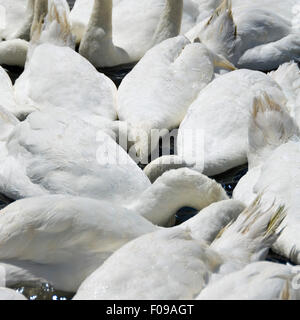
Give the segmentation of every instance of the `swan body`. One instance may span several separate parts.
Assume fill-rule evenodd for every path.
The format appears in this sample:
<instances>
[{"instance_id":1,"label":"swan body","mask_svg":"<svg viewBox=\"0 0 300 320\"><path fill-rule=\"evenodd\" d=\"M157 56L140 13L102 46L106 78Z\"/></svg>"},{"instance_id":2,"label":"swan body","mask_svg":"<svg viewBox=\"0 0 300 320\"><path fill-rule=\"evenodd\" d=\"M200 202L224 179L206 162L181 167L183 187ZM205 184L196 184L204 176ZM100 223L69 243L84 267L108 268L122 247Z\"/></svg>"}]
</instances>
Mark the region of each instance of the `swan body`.
<instances>
[{"instance_id":1,"label":"swan body","mask_svg":"<svg viewBox=\"0 0 300 320\"><path fill-rule=\"evenodd\" d=\"M232 8L231 1L224 0L207 21L196 26L185 35L191 40L199 37L204 44L213 51L222 55L236 66L240 68L245 68L268 71L275 69L281 64L292 60L299 61L300 44L299 40L300 28L299 29L300 21L299 4L297 0L289 0L283 4L276 1L267 1L263 3L260 1L232 1ZM222 30L221 34L218 30Z\"/></svg>"},{"instance_id":2,"label":"swan body","mask_svg":"<svg viewBox=\"0 0 300 320\"><path fill-rule=\"evenodd\" d=\"M17 107L16 117L23 118L33 111L53 107L62 108L71 112L73 116L78 116L82 119L95 124L102 117L113 120L116 119L116 97L117 91L116 87L112 81L102 73L98 73L94 67L85 59L70 48L44 43L35 48L29 61L24 71L15 83L14 90Z\"/></svg>"},{"instance_id":3,"label":"swan body","mask_svg":"<svg viewBox=\"0 0 300 320\"><path fill-rule=\"evenodd\" d=\"M263 89L278 102L286 103L287 98L279 84L269 76L261 72L244 69L240 69L218 76L202 90L187 111L186 115L179 127L177 139L177 155L165 156L156 159L148 164L144 170L147 175L152 182L164 172L167 170L183 167L187 167L202 172L207 175L212 176L226 171L237 166L247 163L248 137L248 123L252 108L253 100L261 95Z\"/></svg>"},{"instance_id":4,"label":"swan body","mask_svg":"<svg viewBox=\"0 0 300 320\"><path fill-rule=\"evenodd\" d=\"M153 185L153 190L141 195L141 199L147 200L148 211L153 210L151 222L149 214L145 217L144 203L129 209L119 205L115 202L63 195L50 195L19 200L11 204L1 211L0 220L0 267L5 268L7 287L24 282L50 282L57 289L71 292L75 292L82 281L95 270L115 251L127 242L145 234L162 229L154 224L158 220L156 216L159 209L160 219L169 220L175 213L169 201L171 192L165 189L172 188L168 183L174 183L174 177L190 172L169 172ZM207 206L214 201L222 202L224 206L220 215L220 220L214 227L211 222L210 233L217 233L231 217L236 217L243 209L241 202L230 200L220 201L227 198L227 195L218 193L221 188L217 183L195 172L192 177L198 178L198 198L202 198L197 205ZM221 206L209 210L205 215L204 223L209 221L209 212L214 213L214 218L218 217L217 212ZM161 207L161 200L158 196L162 193L166 194L165 207ZM197 233L198 218L193 229ZM173 199L179 198L178 194L174 194ZM191 219L189 225L194 225ZM216 192L215 196L209 194ZM181 180L177 180L178 185ZM186 199L182 199L183 204Z\"/></svg>"},{"instance_id":5,"label":"swan body","mask_svg":"<svg viewBox=\"0 0 300 320\"><path fill-rule=\"evenodd\" d=\"M179 35L182 13L183 0L165 0L158 24L154 23L154 29L151 19L152 12L151 8L154 7L151 1L141 1L131 0L124 2L120 2L119 7L123 6L127 10L129 8L135 12L142 12L143 16L135 15L139 22L137 25L132 20L131 15L122 13L121 16L129 18L123 25L121 29L124 34L119 39L113 35L113 31L116 27L113 25L112 10L112 0L95 0L93 10L85 33L81 41L79 49L79 53L89 60L95 67L109 67L136 62L144 55L147 50L164 40ZM146 18L144 14L148 12L151 15ZM144 25L147 30L142 30Z\"/></svg>"},{"instance_id":6,"label":"swan body","mask_svg":"<svg viewBox=\"0 0 300 320\"><path fill-rule=\"evenodd\" d=\"M133 69L123 80L118 90L118 101L117 112L120 120L126 121L130 126L136 130L135 145L137 155L142 159L147 159L150 152L156 147L156 143L152 139L150 147L150 137L153 130L171 130L179 126L185 115L188 108L196 98L198 94L214 77L217 62L213 55L206 47L199 43L191 43L183 36L179 36L174 38L166 40L149 50ZM230 64L226 64L226 61L222 61L224 67L230 69Z\"/></svg>"},{"instance_id":7,"label":"swan body","mask_svg":"<svg viewBox=\"0 0 300 320\"><path fill-rule=\"evenodd\" d=\"M274 240L274 236L263 236L270 214L265 211L263 219L258 212L254 213L255 219L246 209L220 237L209 246L204 242L193 237L190 229L179 226L175 228L160 230L147 234L129 242L114 253L95 271L82 283L73 299L78 300L89 300L148 299L155 300L194 299L209 282L212 277L220 272L229 273L246 265L251 259L258 260L262 258L257 252L265 250ZM250 227L249 232L242 232L241 221L245 222L245 217L250 216L256 220ZM233 237L239 240L234 242L235 249L233 251Z\"/></svg>"},{"instance_id":8,"label":"swan body","mask_svg":"<svg viewBox=\"0 0 300 320\"><path fill-rule=\"evenodd\" d=\"M15 124L9 138L1 147L1 192L12 199L56 193L87 196L93 198L101 196L112 201L129 200L133 199L146 188L150 185L150 181L126 153L112 138L113 134L109 129L105 129L106 121L103 122L103 130L90 125L76 117L72 118L55 107L50 113L35 112L28 116L26 120Z\"/></svg>"},{"instance_id":9,"label":"swan body","mask_svg":"<svg viewBox=\"0 0 300 320\"><path fill-rule=\"evenodd\" d=\"M218 281L208 285L207 287L203 289L196 299L201 300L299 300L300 290L293 288L293 281L295 281L298 271L297 267L264 261L251 263L241 270L226 275Z\"/></svg>"},{"instance_id":10,"label":"swan body","mask_svg":"<svg viewBox=\"0 0 300 320\"><path fill-rule=\"evenodd\" d=\"M276 100L286 102L285 96L277 83L261 72L242 69L225 74L219 77L214 80L202 90L190 107L184 119L180 124L177 143L178 151L178 156L195 168L210 176L218 174L247 162L248 125L253 99L260 95L262 88L272 97ZM200 139L196 145L190 137L191 133L192 134Z\"/></svg>"},{"instance_id":11,"label":"swan body","mask_svg":"<svg viewBox=\"0 0 300 320\"><path fill-rule=\"evenodd\" d=\"M2 210L0 221L1 235L0 266L6 270L6 285L10 286L23 282L51 282L56 289L71 292L75 292L82 281L104 261L109 255L128 241L148 232L155 230L155 226L137 214L129 212L125 209L113 204L86 198L77 198L66 196L57 195L25 199L15 202Z\"/></svg>"},{"instance_id":12,"label":"swan body","mask_svg":"<svg viewBox=\"0 0 300 320\"><path fill-rule=\"evenodd\" d=\"M34 0L21 0L11 1L1 0L0 2L1 8L5 8L5 27L2 29L0 29L0 39L6 39L6 40L19 38L23 37L25 40L29 40L29 36L30 32L31 22L33 18L34 4Z\"/></svg>"},{"instance_id":13,"label":"swan body","mask_svg":"<svg viewBox=\"0 0 300 320\"><path fill-rule=\"evenodd\" d=\"M299 139L300 135L298 126L288 112L288 111L266 97L258 101L254 107L254 112L249 125L249 151L248 158L250 171L241 179L233 193L233 198L243 201L246 205L256 195L263 193L263 203L266 205L273 202L285 205L287 209L287 215L282 225L284 228L280 236L272 247L274 251L283 256L298 264L299 262L299 239L298 235L299 221L298 211L299 205L299 148Z\"/></svg>"}]
</instances>

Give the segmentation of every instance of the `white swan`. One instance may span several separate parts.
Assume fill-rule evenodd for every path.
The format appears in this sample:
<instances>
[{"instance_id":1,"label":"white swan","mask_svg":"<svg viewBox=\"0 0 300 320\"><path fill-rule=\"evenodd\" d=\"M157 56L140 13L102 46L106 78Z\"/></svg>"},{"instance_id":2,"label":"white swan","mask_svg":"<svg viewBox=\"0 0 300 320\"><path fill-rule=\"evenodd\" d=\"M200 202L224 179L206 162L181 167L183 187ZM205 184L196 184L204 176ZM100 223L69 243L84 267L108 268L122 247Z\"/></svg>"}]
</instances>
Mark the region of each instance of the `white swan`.
<instances>
[{"instance_id":1,"label":"white swan","mask_svg":"<svg viewBox=\"0 0 300 320\"><path fill-rule=\"evenodd\" d=\"M247 163L248 137L248 123L252 109L253 99L260 96L263 89L275 100L285 103L287 99L278 84L267 75L261 72L243 69L230 72L220 76L215 79L203 89L189 108L185 117L181 123L179 129L177 143L177 156L166 156L155 160L146 167L145 171L152 181L164 171L175 166L188 167L193 168L207 175L212 176L221 173L238 166Z\"/></svg>"},{"instance_id":2,"label":"white swan","mask_svg":"<svg viewBox=\"0 0 300 320\"><path fill-rule=\"evenodd\" d=\"M222 55L236 66L240 68L246 68L258 70L272 70L277 68L280 64L292 60L299 61L300 45L300 15L299 4L297 0L288 0L284 4L274 0L264 1L247 1L233 0L233 9L231 9L231 0L224 0L209 19L204 23L200 23L186 34L190 40L199 37L204 44L210 49L215 52ZM222 32L218 32L221 28Z\"/></svg>"},{"instance_id":3,"label":"white swan","mask_svg":"<svg viewBox=\"0 0 300 320\"><path fill-rule=\"evenodd\" d=\"M23 199L11 204L1 211L0 218L0 267L5 269L7 286L11 286L25 281L26 283L40 281L51 282L55 288L66 291L75 292L83 280L96 269L116 250L129 241L147 233L161 229L150 222L167 221L173 217L176 205L180 206L193 198L194 204L198 202L197 208L204 207L215 201L219 201L227 198L220 185L201 174L184 169L179 171L169 172L163 176L150 188L140 195L140 201L133 207L129 209L120 206L116 200L101 201L89 198L73 197L66 195L54 195ZM232 219L236 218L245 207L239 201L227 200L212 208L203 209L203 218L196 216L187 222L195 235L201 233L207 223L208 229L203 236L208 240L213 237ZM183 196L183 190L191 194ZM99 193L99 199L104 198ZM215 224L211 219L216 219Z\"/></svg>"},{"instance_id":4,"label":"white swan","mask_svg":"<svg viewBox=\"0 0 300 320\"><path fill-rule=\"evenodd\" d=\"M219 280L210 284L205 288L201 292L196 299L201 300L300 300L300 291L298 288L299 284L297 283L298 279L299 268L294 266L264 261L257 262L251 263L244 268L236 272L230 273Z\"/></svg>"},{"instance_id":5,"label":"white swan","mask_svg":"<svg viewBox=\"0 0 300 320\"><path fill-rule=\"evenodd\" d=\"M247 204L258 194L265 193L261 201L266 205L271 202L281 203L285 205L287 209L287 216L282 225L285 227L282 233L272 248L277 253L289 259L295 263L299 264L300 260L299 223L299 178L300 180L299 167L300 151L299 147L300 135L298 126L284 107L271 100L266 96L255 102L253 113L249 127L249 153L248 157L249 167L249 171L240 181L234 190L233 197L242 201Z\"/></svg>"},{"instance_id":6,"label":"white swan","mask_svg":"<svg viewBox=\"0 0 300 320\"><path fill-rule=\"evenodd\" d=\"M27 0L27 8L24 13L22 9L26 1L18 0L12 2L0 1L0 5L5 9L5 23L6 27L1 34L6 41L0 41L0 65L17 66L24 67L29 47L28 41L30 40L33 26L32 24L34 20L39 21L46 15L48 7L48 0L37 1L33 0ZM18 25L20 21L21 25Z\"/></svg>"},{"instance_id":7,"label":"white swan","mask_svg":"<svg viewBox=\"0 0 300 320\"><path fill-rule=\"evenodd\" d=\"M45 43L51 43L57 45L69 46L75 48L75 40L71 39L70 32L68 29L68 22L67 18L69 10L66 0L44 0L38 1L32 0L30 6L32 13L28 16L22 32L23 36L19 34L16 39L12 38L5 41L0 42L0 65L16 66L23 67L31 55L33 50L38 44ZM27 40L31 40L30 44ZM42 23L46 20L44 24Z\"/></svg>"},{"instance_id":8,"label":"white swan","mask_svg":"<svg viewBox=\"0 0 300 320\"><path fill-rule=\"evenodd\" d=\"M157 26L155 22L155 29L152 28L152 23L151 19L144 17L138 17L143 20L138 26L130 19L122 28L124 34L119 39L113 35L112 31L114 27L112 23L112 0L94 0L94 7L85 33L81 41L79 49L79 53L89 60L95 67L108 67L136 62L144 55L147 50L164 40L179 35L182 13L183 0L166 0L164 9L162 10L160 19ZM135 12L147 12L147 8L152 6L151 2L147 1L147 5L139 1L133 0L138 6ZM128 8L133 9L130 5L129 1L123 4ZM143 28L145 25L145 31Z\"/></svg>"},{"instance_id":9,"label":"white swan","mask_svg":"<svg viewBox=\"0 0 300 320\"><path fill-rule=\"evenodd\" d=\"M276 212L275 225L268 227L271 217L274 213L274 209L263 213L255 206L240 214L236 220L222 232L210 246L193 236L189 228L179 226L174 228L157 231L142 236L126 244L114 253L95 271L82 283L73 299L78 300L89 299L97 300L142 299L161 300L194 299L205 286L216 276L220 277L226 274L240 269L250 262L263 259L269 247L276 238L274 231L282 219L281 213Z\"/></svg>"},{"instance_id":10,"label":"white swan","mask_svg":"<svg viewBox=\"0 0 300 320\"><path fill-rule=\"evenodd\" d=\"M230 71L235 68L227 61L216 56L200 43L192 43L182 35L174 38L166 40L149 50L133 69L123 80L118 89L118 100L117 111L119 119L127 122L135 131L135 147L137 154L142 160L147 159L152 149L156 147L158 141L154 142L154 134L150 145L151 133L156 129L162 137L165 133L161 130L167 131L178 127L185 115L189 107L196 98L199 93L207 84L213 80L215 72L219 69Z\"/></svg>"},{"instance_id":11,"label":"white swan","mask_svg":"<svg viewBox=\"0 0 300 320\"><path fill-rule=\"evenodd\" d=\"M125 152L111 137L114 133L108 129L106 133L76 117L71 118L68 114L54 107L48 112L34 112L24 121L10 126L10 135L1 147L1 191L9 197L15 199L51 193L66 193L91 197L100 196L117 200L118 197L129 198L134 198L136 194L141 192L150 185L149 180ZM104 118L102 128L105 129L106 122Z\"/></svg>"},{"instance_id":12,"label":"white swan","mask_svg":"<svg viewBox=\"0 0 300 320\"><path fill-rule=\"evenodd\" d=\"M9 126L10 133L8 139L1 145L0 154L1 161L0 172L0 192L10 198L15 199L50 194L69 194L77 196L83 196L115 202L133 209L136 206L144 206L143 212L146 217L151 207L145 206L145 200L140 200L135 196L144 192L147 193L151 183L144 173L121 147L113 140L114 132L110 121L102 121L102 129L90 125L76 117L71 118L68 114L54 108L46 112L33 112L25 121ZM179 190L173 191L169 195L180 193L184 189L189 190L190 194L179 197L178 201L172 200L171 206L175 212L183 206L191 205L200 210L203 206L204 199L197 199L197 183L199 175L196 171L192 174L183 170L172 176L166 176L165 184L171 186L172 191L177 185ZM158 185L157 190L154 184L150 190L149 200L154 189L158 198L167 197L169 187L163 188L166 193ZM161 206L156 207L157 220L159 224L164 224L168 221L161 221L159 217L160 210L164 209L162 201ZM226 198L225 192L221 187L218 193L221 198Z\"/></svg>"},{"instance_id":13,"label":"white swan","mask_svg":"<svg viewBox=\"0 0 300 320\"><path fill-rule=\"evenodd\" d=\"M103 74L98 72L87 60L73 50L75 42L71 32L66 9L62 0L51 0L44 26L41 22L34 29L34 33L33 38L28 49L27 59L24 72L20 76L15 83L13 90L14 100L14 108L10 107L9 110L20 119L24 119L28 114L34 111L53 107L62 108L66 110L74 116L78 116L82 119L95 124L101 122L103 117L108 119L115 120L117 116L116 111L116 97L117 89L113 82Z\"/></svg>"},{"instance_id":14,"label":"white swan","mask_svg":"<svg viewBox=\"0 0 300 320\"><path fill-rule=\"evenodd\" d=\"M16 116L23 118L33 111L38 110L55 107L62 108L71 112L74 116L78 116L89 122L97 123L98 119L102 117L113 120L116 119L116 97L117 89L113 82L103 74L98 72L89 62L69 47L62 47L52 44L45 43L37 46L32 53L24 71L14 84L14 91L17 111Z\"/></svg>"},{"instance_id":15,"label":"white swan","mask_svg":"<svg viewBox=\"0 0 300 320\"><path fill-rule=\"evenodd\" d=\"M14 1L0 0L1 9L4 10L1 14L1 18L5 19L4 23L4 28L0 29L0 39L10 40L20 38L28 41L30 38L30 32L34 14L34 10L35 0L16 0Z\"/></svg>"}]
</instances>

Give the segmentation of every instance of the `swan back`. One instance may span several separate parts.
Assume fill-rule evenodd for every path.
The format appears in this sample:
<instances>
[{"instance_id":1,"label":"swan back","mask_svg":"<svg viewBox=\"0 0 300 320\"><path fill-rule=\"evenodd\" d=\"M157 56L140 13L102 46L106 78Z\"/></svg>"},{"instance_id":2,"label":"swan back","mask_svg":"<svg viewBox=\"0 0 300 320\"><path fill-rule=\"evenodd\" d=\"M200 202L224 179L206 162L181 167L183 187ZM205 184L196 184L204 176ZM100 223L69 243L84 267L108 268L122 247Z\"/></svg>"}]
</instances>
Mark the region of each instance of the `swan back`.
<instances>
[{"instance_id":1,"label":"swan back","mask_svg":"<svg viewBox=\"0 0 300 320\"><path fill-rule=\"evenodd\" d=\"M30 280L28 274L37 279L42 278L50 282L58 289L71 292L75 292L82 281L91 273L102 264L108 256L127 242L142 235L157 230L153 225L141 217L109 202L103 202L87 198L74 197L58 195L18 200L1 211L0 218L0 262L0 267L4 267L6 271L6 280L9 285ZM13 270L19 271L13 275Z\"/></svg>"},{"instance_id":2,"label":"swan back","mask_svg":"<svg viewBox=\"0 0 300 320\"><path fill-rule=\"evenodd\" d=\"M208 248L203 242L194 239L188 229L171 228L150 233L140 237L128 243L117 251L99 268L84 281L79 288L73 300L90 299L104 300L133 299L152 299L156 300L167 299L175 300L180 299L193 299L203 288L206 284L211 272L219 266L221 262L220 256ZM110 272L113 268L114 272Z\"/></svg>"},{"instance_id":3,"label":"swan back","mask_svg":"<svg viewBox=\"0 0 300 320\"><path fill-rule=\"evenodd\" d=\"M43 110L49 108L57 107L71 112L73 116L78 116L85 121L96 124L102 117L113 120L116 119L116 97L117 89L113 82L103 74L98 72L88 61L69 47L63 47L52 44L45 43L37 46L33 51L32 55L26 66L25 70L15 83L15 94L18 105L17 117L23 117L36 110Z\"/></svg>"},{"instance_id":4,"label":"swan back","mask_svg":"<svg viewBox=\"0 0 300 320\"><path fill-rule=\"evenodd\" d=\"M286 98L278 84L267 75L261 72L244 69L240 69L227 73L216 78L201 91L189 108L187 113L179 128L177 143L178 153L188 164L196 163L195 167L202 171L207 175L212 176L243 164L247 163L248 139L248 123L252 112L253 99L260 96L263 88L273 100L283 104L286 102ZM195 143L191 136L195 137L199 137L199 143Z\"/></svg>"}]
</instances>

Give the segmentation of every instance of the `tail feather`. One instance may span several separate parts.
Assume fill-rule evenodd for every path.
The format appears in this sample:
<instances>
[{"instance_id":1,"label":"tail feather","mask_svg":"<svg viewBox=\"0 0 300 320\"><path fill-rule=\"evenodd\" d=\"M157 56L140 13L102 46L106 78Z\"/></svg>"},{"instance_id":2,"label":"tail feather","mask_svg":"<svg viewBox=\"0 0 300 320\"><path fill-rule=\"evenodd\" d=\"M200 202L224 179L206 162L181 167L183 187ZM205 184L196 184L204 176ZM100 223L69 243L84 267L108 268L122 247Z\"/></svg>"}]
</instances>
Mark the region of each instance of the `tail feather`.
<instances>
[{"instance_id":1,"label":"tail feather","mask_svg":"<svg viewBox=\"0 0 300 320\"><path fill-rule=\"evenodd\" d=\"M264 259L269 249L275 241L276 241L282 230L278 231L279 227L286 216L286 212L284 206L277 206L273 205L266 209L262 209L261 200L262 195L259 195L253 203L241 213L235 221L230 223L224 228L220 232L210 246L221 254L239 261L247 263Z\"/></svg>"},{"instance_id":2,"label":"tail feather","mask_svg":"<svg viewBox=\"0 0 300 320\"><path fill-rule=\"evenodd\" d=\"M30 46L30 53L28 59L30 58L35 47L43 43L50 43L59 46L68 46L75 50L75 38L72 34L71 27L68 16L68 12L64 5L60 5L54 1L49 3L48 13L47 16L43 15L40 18L38 22L34 24Z\"/></svg>"},{"instance_id":3,"label":"tail feather","mask_svg":"<svg viewBox=\"0 0 300 320\"><path fill-rule=\"evenodd\" d=\"M232 11L232 7L231 0L224 0L219 7L215 10L210 18L207 22L200 34L200 38L207 47L217 54L222 56L231 62L235 63L233 60L235 45L237 38L237 27L233 19Z\"/></svg>"},{"instance_id":4,"label":"tail feather","mask_svg":"<svg viewBox=\"0 0 300 320\"><path fill-rule=\"evenodd\" d=\"M270 98L265 92L260 98L256 98L254 99L252 115L251 115L248 132L248 140L249 144L248 157L249 168L252 168L263 163L273 150L279 146L291 140L298 139L299 137L299 129L295 121L290 115L285 107L281 106Z\"/></svg>"}]
</instances>

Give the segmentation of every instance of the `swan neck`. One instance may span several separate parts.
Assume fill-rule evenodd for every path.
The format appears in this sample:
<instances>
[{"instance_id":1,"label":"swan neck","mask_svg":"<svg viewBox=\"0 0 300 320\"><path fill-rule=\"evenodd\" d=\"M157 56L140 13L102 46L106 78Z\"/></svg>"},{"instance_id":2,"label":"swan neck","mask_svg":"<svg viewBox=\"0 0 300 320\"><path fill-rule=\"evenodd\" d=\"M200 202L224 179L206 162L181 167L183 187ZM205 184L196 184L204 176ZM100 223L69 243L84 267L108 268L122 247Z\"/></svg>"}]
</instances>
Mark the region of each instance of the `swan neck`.
<instances>
[{"instance_id":1,"label":"swan neck","mask_svg":"<svg viewBox=\"0 0 300 320\"><path fill-rule=\"evenodd\" d=\"M169 38L175 37L175 36L179 35L181 27L182 18L183 12L183 0L166 0L166 4L164 9L162 13L157 27L153 37L153 46Z\"/></svg>"},{"instance_id":2,"label":"swan neck","mask_svg":"<svg viewBox=\"0 0 300 320\"><path fill-rule=\"evenodd\" d=\"M147 189L146 189L135 203L128 208L141 215L156 225L163 226L168 226L170 221L174 220L176 212L183 207L191 207L197 210L200 210L214 202L229 199L222 187L213 180L193 170L185 168L183 169L171 170L167 172L159 178Z\"/></svg>"},{"instance_id":3,"label":"swan neck","mask_svg":"<svg viewBox=\"0 0 300 320\"><path fill-rule=\"evenodd\" d=\"M94 3L92 14L89 23L90 27L95 27L100 28L104 30L106 34L112 34L112 0L95 0Z\"/></svg>"}]
</instances>

